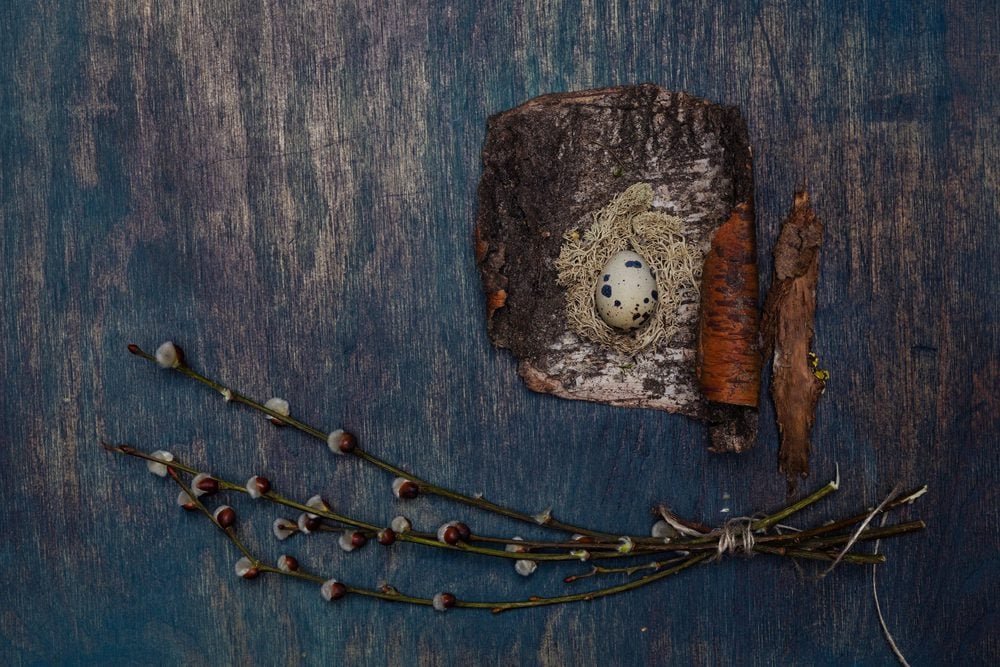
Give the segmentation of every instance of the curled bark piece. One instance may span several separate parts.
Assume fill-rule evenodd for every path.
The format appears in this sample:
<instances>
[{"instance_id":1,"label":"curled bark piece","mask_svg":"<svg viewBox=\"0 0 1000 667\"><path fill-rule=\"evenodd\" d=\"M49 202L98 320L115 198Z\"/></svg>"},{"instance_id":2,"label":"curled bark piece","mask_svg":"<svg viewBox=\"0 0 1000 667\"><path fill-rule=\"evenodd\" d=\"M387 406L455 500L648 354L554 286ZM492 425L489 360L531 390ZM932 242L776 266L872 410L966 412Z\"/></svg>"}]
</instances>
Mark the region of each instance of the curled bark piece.
<instances>
[{"instance_id":1,"label":"curled bark piece","mask_svg":"<svg viewBox=\"0 0 1000 667\"><path fill-rule=\"evenodd\" d=\"M710 451L718 453L745 451L756 442L761 363L759 351L758 284L756 257L756 241L753 210L749 202L741 202L712 238L711 248L704 262L698 346L698 376L702 393L708 401L706 409Z\"/></svg>"},{"instance_id":2,"label":"curled bark piece","mask_svg":"<svg viewBox=\"0 0 1000 667\"><path fill-rule=\"evenodd\" d=\"M793 490L798 479L809 475L810 433L814 420L816 405L825 385L817 376L809 357L813 336L820 247L824 228L810 207L808 194L803 191L795 194L793 206L781 230L774 249L774 276L767 296L762 323L762 339L764 355L773 359L771 390L780 436L779 467L789 481L789 489Z\"/></svg>"},{"instance_id":3,"label":"curled bark piece","mask_svg":"<svg viewBox=\"0 0 1000 667\"><path fill-rule=\"evenodd\" d=\"M702 392L708 400L724 404L757 407L759 399L761 360L758 349L759 329L757 296L758 284L753 208L745 202L738 205L727 221L713 236L711 248L705 259L702 281L702 297L699 348L699 376Z\"/></svg>"}]
</instances>

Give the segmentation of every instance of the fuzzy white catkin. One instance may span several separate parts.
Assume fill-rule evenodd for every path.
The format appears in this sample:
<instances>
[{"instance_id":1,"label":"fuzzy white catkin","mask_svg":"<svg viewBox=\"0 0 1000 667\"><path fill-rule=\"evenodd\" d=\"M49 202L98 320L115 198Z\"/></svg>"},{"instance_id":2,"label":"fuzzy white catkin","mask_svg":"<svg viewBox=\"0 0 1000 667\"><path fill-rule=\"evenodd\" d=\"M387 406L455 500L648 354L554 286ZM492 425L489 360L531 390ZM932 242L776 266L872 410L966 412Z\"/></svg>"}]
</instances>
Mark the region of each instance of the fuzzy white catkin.
<instances>
[{"instance_id":1,"label":"fuzzy white catkin","mask_svg":"<svg viewBox=\"0 0 1000 667\"><path fill-rule=\"evenodd\" d=\"M247 557L243 557L237 560L234 568L235 572L238 577L245 577L249 573L253 566L251 561Z\"/></svg>"},{"instance_id":2,"label":"fuzzy white catkin","mask_svg":"<svg viewBox=\"0 0 1000 667\"><path fill-rule=\"evenodd\" d=\"M285 540L297 531L298 527L295 523L287 519L279 518L272 523L272 531L275 537L279 540Z\"/></svg>"},{"instance_id":3,"label":"fuzzy white catkin","mask_svg":"<svg viewBox=\"0 0 1000 667\"><path fill-rule=\"evenodd\" d=\"M290 407L287 400L277 397L272 397L265 402L265 407L283 416L288 416L290 413Z\"/></svg>"},{"instance_id":4,"label":"fuzzy white catkin","mask_svg":"<svg viewBox=\"0 0 1000 667\"><path fill-rule=\"evenodd\" d=\"M507 544L505 547L505 551L513 553L522 553L526 551L526 547L520 545L512 544ZM518 541L523 541L523 538L519 536L514 536L511 540Z\"/></svg>"},{"instance_id":5,"label":"fuzzy white catkin","mask_svg":"<svg viewBox=\"0 0 1000 667\"><path fill-rule=\"evenodd\" d=\"M327 445L330 451L338 455L343 455L347 452L342 451L340 447L340 441L345 432L341 429L337 429L328 434L327 440Z\"/></svg>"},{"instance_id":6,"label":"fuzzy white catkin","mask_svg":"<svg viewBox=\"0 0 1000 667\"><path fill-rule=\"evenodd\" d=\"M176 368L180 363L180 358L176 347L172 342L168 341L161 344L155 352L154 356L157 364L163 368Z\"/></svg>"},{"instance_id":7,"label":"fuzzy white catkin","mask_svg":"<svg viewBox=\"0 0 1000 667\"><path fill-rule=\"evenodd\" d=\"M331 601L333 597L334 586L339 582L335 579L329 579L322 584L321 589L321 594L323 598L327 601Z\"/></svg>"},{"instance_id":8,"label":"fuzzy white catkin","mask_svg":"<svg viewBox=\"0 0 1000 667\"><path fill-rule=\"evenodd\" d=\"M659 520L651 527L651 536L657 538L671 538L676 532L670 525L669 523L664 520Z\"/></svg>"},{"instance_id":9,"label":"fuzzy white catkin","mask_svg":"<svg viewBox=\"0 0 1000 667\"><path fill-rule=\"evenodd\" d=\"M353 534L349 531L344 531L338 539L338 545L344 552L352 552L355 548L353 541Z\"/></svg>"},{"instance_id":10,"label":"fuzzy white catkin","mask_svg":"<svg viewBox=\"0 0 1000 667\"><path fill-rule=\"evenodd\" d=\"M166 477L168 469L167 466L160 462L169 462L174 460L173 455L168 451L162 450L158 450L149 455L153 458L157 459L157 461L147 460L146 464L149 472L161 477Z\"/></svg>"},{"instance_id":11,"label":"fuzzy white catkin","mask_svg":"<svg viewBox=\"0 0 1000 667\"><path fill-rule=\"evenodd\" d=\"M515 564L515 569L518 574L525 577L529 576L535 572L537 568L537 564L531 560L518 560Z\"/></svg>"},{"instance_id":12,"label":"fuzzy white catkin","mask_svg":"<svg viewBox=\"0 0 1000 667\"><path fill-rule=\"evenodd\" d=\"M306 505L312 509L320 511L327 512L330 510L329 506L323 499L321 495L317 494L307 500ZM318 514L312 513L308 513L309 518L319 518Z\"/></svg>"}]
</instances>

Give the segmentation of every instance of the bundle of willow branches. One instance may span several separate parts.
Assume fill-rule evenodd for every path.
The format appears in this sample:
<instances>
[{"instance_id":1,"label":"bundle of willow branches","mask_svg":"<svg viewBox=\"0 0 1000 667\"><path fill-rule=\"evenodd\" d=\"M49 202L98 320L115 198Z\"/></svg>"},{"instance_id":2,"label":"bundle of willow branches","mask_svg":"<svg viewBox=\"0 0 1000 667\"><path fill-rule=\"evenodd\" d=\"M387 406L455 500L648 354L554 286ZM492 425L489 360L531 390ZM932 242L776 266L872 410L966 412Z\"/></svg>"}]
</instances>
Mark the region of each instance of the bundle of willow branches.
<instances>
[{"instance_id":1,"label":"bundle of willow branches","mask_svg":"<svg viewBox=\"0 0 1000 667\"><path fill-rule=\"evenodd\" d=\"M238 403L264 414L275 425L290 426L324 442L332 453L354 457L394 475L393 490L397 497L410 501L425 493L563 534L559 540L537 541L475 534L464 522L450 521L430 533L417 530L401 515L383 526L335 511L318 495L302 502L277 493L266 478L255 474L245 483L222 479L162 451L146 452L128 445L103 443L107 450L145 460L150 471L173 481L179 487L178 506L204 514L242 554L235 567L238 576L251 580L261 574L276 574L317 583L324 598L334 601L350 594L396 602L431 606L440 611L455 607L488 609L496 613L513 609L591 600L649 585L700 563L720 560L729 554L758 554L829 562L827 573L840 563L877 565L885 562L884 554L853 551L859 542L889 538L924 529L925 524L918 520L885 526L886 513L916 500L926 492L926 486L903 492L895 490L874 509L805 530L790 528L781 522L838 489L839 479L830 482L811 494L775 512L761 516L732 519L713 529L680 518L665 507L657 508L662 519L653 527L652 536L618 535L560 521L548 510L532 515L474 496L470 496L429 482L360 448L356 436L341 429L325 432L290 416L287 401L272 398L263 404L195 370L186 363L180 349L168 341L151 354L132 344L129 352L195 380L220 393L226 402ZM515 561L517 573L530 576L539 561L592 561L629 562L625 566L593 565L587 573L565 577L567 584L599 574L621 574L630 579L624 583L570 594L513 601L483 601L459 599L445 590L428 597L407 595L386 584L374 589L357 587L303 567L290 555L281 556L274 564L262 561L248 548L237 529L236 511L227 504L216 504L211 509L205 500L218 493L237 492L298 512L297 520L277 519L272 526L278 540L300 532L337 531L339 547L349 552L374 539L387 548L398 541ZM881 515L883 525L871 528L872 521Z\"/></svg>"}]
</instances>

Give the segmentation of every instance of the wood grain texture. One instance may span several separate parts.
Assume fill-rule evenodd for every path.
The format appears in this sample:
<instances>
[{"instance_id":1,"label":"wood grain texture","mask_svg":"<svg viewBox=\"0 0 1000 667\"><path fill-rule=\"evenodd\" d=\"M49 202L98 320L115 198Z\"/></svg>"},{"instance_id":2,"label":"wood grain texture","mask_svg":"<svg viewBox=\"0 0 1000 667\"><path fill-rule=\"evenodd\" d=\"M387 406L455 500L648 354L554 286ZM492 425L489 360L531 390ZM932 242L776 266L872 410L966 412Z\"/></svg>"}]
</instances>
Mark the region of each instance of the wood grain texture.
<instances>
[{"instance_id":1,"label":"wood grain texture","mask_svg":"<svg viewBox=\"0 0 1000 667\"><path fill-rule=\"evenodd\" d=\"M657 588L576 607L504 615L444 614L349 599L332 611L312 588L265 579L244 585L232 576L233 553L205 524L175 510L173 492L139 467L100 452L100 436L151 448L168 447L229 477L266 473L279 489L318 492L366 517L384 520L398 511L384 476L329 458L309 442L130 358L124 344L176 339L196 364L259 396L284 395L302 418L358 431L367 447L446 483L535 511L552 503L565 518L633 532L648 528L647 507L660 500L706 521L775 506L784 498L772 418L763 413L760 446L739 458L705 454L699 425L675 416L540 397L521 387L512 360L489 345L471 241L485 117L542 93L648 81L743 109L753 143L761 275L770 275L770 247L792 191L806 182L826 231L817 306L816 350L833 374L814 426L813 478L827 478L839 462L844 490L815 516L872 505L897 481L929 483L925 536L885 545L890 563L878 576L887 621L912 664L992 664L998 657L998 418L1000 211L998 112L1000 16L993 2L835 3L586 2L216 1L85 0L45 3L27 0L0 7L0 288L3 292L0 500L6 516L0 614L0 662L7 664L472 664L894 664L877 627L866 571L845 569L818 582L765 557L695 570ZM303 562L321 560L342 579L371 584L385 577L406 590L511 597L562 590L563 568L518 578L505 565L405 548L341 554L322 539L279 545L263 535L275 513L238 503L264 556L291 549ZM406 508L424 526L454 514L438 502ZM469 523L483 532L521 530L474 514Z\"/></svg>"}]
</instances>

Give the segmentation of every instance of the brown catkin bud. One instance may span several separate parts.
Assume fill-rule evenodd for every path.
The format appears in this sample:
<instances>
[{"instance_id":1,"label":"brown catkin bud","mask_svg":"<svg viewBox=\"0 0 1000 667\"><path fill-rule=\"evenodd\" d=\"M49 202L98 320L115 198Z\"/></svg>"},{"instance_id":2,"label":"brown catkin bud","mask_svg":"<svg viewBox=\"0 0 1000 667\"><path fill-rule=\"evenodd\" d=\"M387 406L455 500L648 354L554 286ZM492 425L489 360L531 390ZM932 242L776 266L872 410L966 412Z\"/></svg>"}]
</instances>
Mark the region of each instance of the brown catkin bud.
<instances>
[{"instance_id":1,"label":"brown catkin bud","mask_svg":"<svg viewBox=\"0 0 1000 667\"><path fill-rule=\"evenodd\" d=\"M355 435L349 432L343 431L339 439L338 446L340 451L345 454L353 452L357 446L357 439Z\"/></svg>"},{"instance_id":2,"label":"brown catkin bud","mask_svg":"<svg viewBox=\"0 0 1000 667\"><path fill-rule=\"evenodd\" d=\"M259 575L260 571L250 559L242 556L235 564L235 571L238 576L245 579L254 579Z\"/></svg>"},{"instance_id":3,"label":"brown catkin bud","mask_svg":"<svg viewBox=\"0 0 1000 667\"><path fill-rule=\"evenodd\" d=\"M453 607L454 607L457 601L456 597L451 592L442 592L435 595L432 600L432 605L435 610L440 611L444 611Z\"/></svg>"},{"instance_id":4,"label":"brown catkin bud","mask_svg":"<svg viewBox=\"0 0 1000 667\"><path fill-rule=\"evenodd\" d=\"M409 500L416 498L419 494L419 488L417 484L410 480L402 478L396 478L393 483L393 493L399 498Z\"/></svg>"},{"instance_id":5,"label":"brown catkin bud","mask_svg":"<svg viewBox=\"0 0 1000 667\"><path fill-rule=\"evenodd\" d=\"M236 521L237 516L235 510L228 506L221 506L214 511L214 516L219 525L223 528L227 528L233 525Z\"/></svg>"},{"instance_id":6,"label":"brown catkin bud","mask_svg":"<svg viewBox=\"0 0 1000 667\"><path fill-rule=\"evenodd\" d=\"M462 522L457 522L453 525L459 533L459 536L462 541L468 541L471 536L471 530L468 525Z\"/></svg>"},{"instance_id":7,"label":"brown catkin bud","mask_svg":"<svg viewBox=\"0 0 1000 667\"><path fill-rule=\"evenodd\" d=\"M386 546L392 545L396 540L396 533L390 528L384 528L378 532L377 537L378 542L383 545Z\"/></svg>"},{"instance_id":8,"label":"brown catkin bud","mask_svg":"<svg viewBox=\"0 0 1000 667\"><path fill-rule=\"evenodd\" d=\"M205 494L211 494L217 492L219 487L218 481L208 475L198 478L195 484L197 489Z\"/></svg>"},{"instance_id":9,"label":"brown catkin bud","mask_svg":"<svg viewBox=\"0 0 1000 667\"><path fill-rule=\"evenodd\" d=\"M198 509L197 504L192 498L187 490L182 490L178 493L177 504L186 511L193 511Z\"/></svg>"},{"instance_id":10,"label":"brown catkin bud","mask_svg":"<svg viewBox=\"0 0 1000 667\"><path fill-rule=\"evenodd\" d=\"M258 492L262 496L267 494L271 489L271 485L269 480L266 477L258 476L255 479L255 485Z\"/></svg>"},{"instance_id":11,"label":"brown catkin bud","mask_svg":"<svg viewBox=\"0 0 1000 667\"><path fill-rule=\"evenodd\" d=\"M344 597L348 591L346 586L342 583L333 579L325 581L321 587L321 593L324 598L329 601L338 600Z\"/></svg>"},{"instance_id":12,"label":"brown catkin bud","mask_svg":"<svg viewBox=\"0 0 1000 667\"><path fill-rule=\"evenodd\" d=\"M294 572L299 570L299 563L295 557L288 555L283 555L278 558L277 564L279 569L285 572Z\"/></svg>"}]
</instances>

